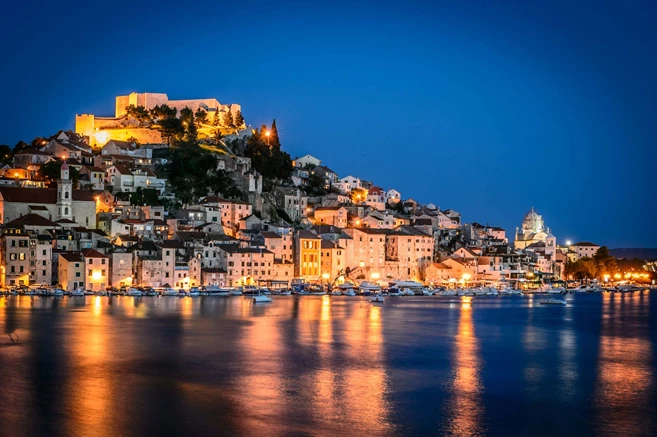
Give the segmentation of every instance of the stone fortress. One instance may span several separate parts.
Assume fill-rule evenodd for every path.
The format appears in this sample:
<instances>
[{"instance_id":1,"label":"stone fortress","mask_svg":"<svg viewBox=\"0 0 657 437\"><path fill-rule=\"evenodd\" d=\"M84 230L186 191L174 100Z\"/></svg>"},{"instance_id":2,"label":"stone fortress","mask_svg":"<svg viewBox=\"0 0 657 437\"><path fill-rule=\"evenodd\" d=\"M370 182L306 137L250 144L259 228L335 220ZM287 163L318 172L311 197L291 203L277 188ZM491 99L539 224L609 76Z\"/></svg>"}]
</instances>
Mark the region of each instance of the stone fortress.
<instances>
[{"instance_id":1,"label":"stone fortress","mask_svg":"<svg viewBox=\"0 0 657 437\"><path fill-rule=\"evenodd\" d=\"M110 140L126 141L132 138L142 144L162 144L163 141L159 130L141 126L135 121L126 116L126 109L129 105L142 106L147 110L163 104L175 109L179 112L186 107L195 112L199 109L206 111L208 120L214 120L216 113L222 122L226 113L230 111L233 117L241 110L241 106L237 104L221 104L217 99L211 98L202 99L170 100L166 94L162 93L132 93L128 95L116 96L114 117L106 116L97 116L93 114L82 114L76 115L75 132L88 137L90 146L95 147L104 145Z\"/></svg>"}]
</instances>

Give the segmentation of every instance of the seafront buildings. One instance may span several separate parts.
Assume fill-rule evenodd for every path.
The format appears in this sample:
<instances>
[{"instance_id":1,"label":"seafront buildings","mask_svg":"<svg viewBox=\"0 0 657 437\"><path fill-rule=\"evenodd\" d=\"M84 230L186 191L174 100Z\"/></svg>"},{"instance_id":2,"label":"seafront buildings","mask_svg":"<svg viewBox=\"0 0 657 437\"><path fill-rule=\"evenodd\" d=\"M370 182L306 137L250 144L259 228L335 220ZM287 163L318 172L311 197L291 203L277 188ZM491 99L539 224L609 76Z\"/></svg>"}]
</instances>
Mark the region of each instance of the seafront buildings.
<instances>
[{"instance_id":1,"label":"seafront buildings","mask_svg":"<svg viewBox=\"0 0 657 437\"><path fill-rule=\"evenodd\" d=\"M133 94L117 97L114 117L77 116L76 132L60 131L48 140L16 152L12 164L0 169L0 260L0 287L58 284L69 292L78 288L99 291L109 287L138 286L187 288L206 285L288 284L293 280L322 284L363 281L385 283L395 280L413 280L439 285L456 285L464 282L501 283L519 287L530 278L564 279L565 263L594 255L600 246L585 242L561 248L541 217L532 207L516 231L514 242L509 242L506 230L496 226L466 221L457 211L417 202L392 187L383 187L354 175L340 176L311 154L294 160L294 171L289 181L278 182L264 191L263 180L246 156L221 155L217 161L241 190L243 197L229 199L209 193L197 202L176 207L177 199L166 178L157 173L163 158L156 152L169 147L160 135L127 115L126 104L151 108L164 104L204 111L220 122L230 112L233 117L242 109L236 104L224 105L213 99L173 101L163 94ZM129 197L149 191L167 207L154 204L138 206ZM54 162L60 174L50 184L39 175L39 169ZM309 195L308 183L318 177L325 192L321 195ZM235 126L232 138L244 138L248 131L245 126Z\"/></svg>"}]
</instances>

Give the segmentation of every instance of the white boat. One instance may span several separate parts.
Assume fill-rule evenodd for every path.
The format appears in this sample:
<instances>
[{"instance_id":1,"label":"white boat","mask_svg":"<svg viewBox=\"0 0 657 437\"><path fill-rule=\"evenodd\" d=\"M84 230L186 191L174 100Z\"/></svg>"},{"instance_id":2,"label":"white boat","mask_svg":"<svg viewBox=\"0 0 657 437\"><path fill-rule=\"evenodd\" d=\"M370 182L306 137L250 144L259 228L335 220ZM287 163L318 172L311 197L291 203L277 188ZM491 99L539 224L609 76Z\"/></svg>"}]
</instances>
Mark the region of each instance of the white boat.
<instances>
[{"instance_id":1,"label":"white boat","mask_svg":"<svg viewBox=\"0 0 657 437\"><path fill-rule=\"evenodd\" d=\"M402 291L402 295L407 296L414 296L415 294L412 290L408 288L404 288Z\"/></svg>"},{"instance_id":2,"label":"white boat","mask_svg":"<svg viewBox=\"0 0 657 437\"><path fill-rule=\"evenodd\" d=\"M288 290L278 290L273 293L276 295L290 295L292 294L291 290L287 289Z\"/></svg>"},{"instance_id":3,"label":"white boat","mask_svg":"<svg viewBox=\"0 0 657 437\"><path fill-rule=\"evenodd\" d=\"M256 294L249 296L245 296L252 299L254 304L255 303L269 303L273 301L273 299L269 296L262 294L259 290Z\"/></svg>"},{"instance_id":4,"label":"white boat","mask_svg":"<svg viewBox=\"0 0 657 437\"><path fill-rule=\"evenodd\" d=\"M376 284L368 282L361 282L360 287L361 291L366 292L364 291L369 291L373 293L376 293L381 291L382 287Z\"/></svg>"},{"instance_id":5,"label":"white boat","mask_svg":"<svg viewBox=\"0 0 657 437\"><path fill-rule=\"evenodd\" d=\"M539 300L539 304L544 305L560 305L564 306L567 304L565 300L558 299L552 298L547 298L545 299L541 299Z\"/></svg>"},{"instance_id":6,"label":"white boat","mask_svg":"<svg viewBox=\"0 0 657 437\"><path fill-rule=\"evenodd\" d=\"M486 294L484 290L481 288L475 288L471 290L474 296L475 295L484 295Z\"/></svg>"},{"instance_id":7,"label":"white boat","mask_svg":"<svg viewBox=\"0 0 657 437\"><path fill-rule=\"evenodd\" d=\"M388 289L388 295L391 296L402 296L402 292L397 288L393 288L395 287Z\"/></svg>"},{"instance_id":8,"label":"white boat","mask_svg":"<svg viewBox=\"0 0 657 437\"><path fill-rule=\"evenodd\" d=\"M335 291L332 291L331 294L333 296L341 296L343 293L339 290Z\"/></svg>"},{"instance_id":9,"label":"white boat","mask_svg":"<svg viewBox=\"0 0 657 437\"><path fill-rule=\"evenodd\" d=\"M84 296L85 294L84 290L83 290L79 288L70 293L70 296Z\"/></svg>"},{"instance_id":10,"label":"white boat","mask_svg":"<svg viewBox=\"0 0 657 437\"><path fill-rule=\"evenodd\" d=\"M429 290L425 288L423 288L422 291L422 295L425 296L430 296L434 294Z\"/></svg>"},{"instance_id":11,"label":"white boat","mask_svg":"<svg viewBox=\"0 0 657 437\"><path fill-rule=\"evenodd\" d=\"M235 290L230 290L229 293L232 296L239 296L243 295L243 293L242 291L238 289L233 289Z\"/></svg>"},{"instance_id":12,"label":"white boat","mask_svg":"<svg viewBox=\"0 0 657 437\"><path fill-rule=\"evenodd\" d=\"M197 297L201 295L200 290L196 287L191 287L188 293L188 296L193 297Z\"/></svg>"},{"instance_id":13,"label":"white boat","mask_svg":"<svg viewBox=\"0 0 657 437\"><path fill-rule=\"evenodd\" d=\"M370 302L375 303L383 303L385 302L385 298L384 297L379 295L374 295L370 300Z\"/></svg>"},{"instance_id":14,"label":"white boat","mask_svg":"<svg viewBox=\"0 0 657 437\"><path fill-rule=\"evenodd\" d=\"M135 288L129 288L126 293L126 296L129 296L138 297L142 295L142 291Z\"/></svg>"},{"instance_id":15,"label":"white boat","mask_svg":"<svg viewBox=\"0 0 657 437\"><path fill-rule=\"evenodd\" d=\"M548 294L564 294L566 290L560 287L550 287L545 290L545 292Z\"/></svg>"},{"instance_id":16,"label":"white boat","mask_svg":"<svg viewBox=\"0 0 657 437\"><path fill-rule=\"evenodd\" d=\"M436 293L441 296L455 296L457 295L457 291L453 289L449 289L447 290L440 291L439 293Z\"/></svg>"},{"instance_id":17,"label":"white boat","mask_svg":"<svg viewBox=\"0 0 657 437\"><path fill-rule=\"evenodd\" d=\"M490 287L485 287L485 295L490 296L498 296L499 294L498 290L494 288Z\"/></svg>"},{"instance_id":18,"label":"white boat","mask_svg":"<svg viewBox=\"0 0 657 437\"><path fill-rule=\"evenodd\" d=\"M178 292L174 289L171 288L167 288L163 290L161 294L163 296L178 296Z\"/></svg>"},{"instance_id":19,"label":"white boat","mask_svg":"<svg viewBox=\"0 0 657 437\"><path fill-rule=\"evenodd\" d=\"M55 296L60 296L64 295L64 290L59 288L56 288L52 290L51 294Z\"/></svg>"},{"instance_id":20,"label":"white boat","mask_svg":"<svg viewBox=\"0 0 657 437\"><path fill-rule=\"evenodd\" d=\"M344 293L345 296L356 296L356 294L353 288L347 288L345 292Z\"/></svg>"}]
</instances>

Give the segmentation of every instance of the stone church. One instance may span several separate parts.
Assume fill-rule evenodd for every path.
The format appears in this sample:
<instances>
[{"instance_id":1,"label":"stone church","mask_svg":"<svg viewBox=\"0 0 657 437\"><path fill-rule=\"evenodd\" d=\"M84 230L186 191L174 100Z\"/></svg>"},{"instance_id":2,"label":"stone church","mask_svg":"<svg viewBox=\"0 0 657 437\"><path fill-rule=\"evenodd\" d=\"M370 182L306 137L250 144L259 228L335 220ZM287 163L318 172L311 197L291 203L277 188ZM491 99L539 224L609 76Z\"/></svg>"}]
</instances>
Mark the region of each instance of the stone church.
<instances>
[{"instance_id":1,"label":"stone church","mask_svg":"<svg viewBox=\"0 0 657 437\"><path fill-rule=\"evenodd\" d=\"M55 222L74 224L88 228L96 228L96 203L91 191L74 189L68 165L64 163L61 167L60 181L58 180L56 189L49 189L14 187L0 187L0 224L4 224L28 214L36 214Z\"/></svg>"}]
</instances>

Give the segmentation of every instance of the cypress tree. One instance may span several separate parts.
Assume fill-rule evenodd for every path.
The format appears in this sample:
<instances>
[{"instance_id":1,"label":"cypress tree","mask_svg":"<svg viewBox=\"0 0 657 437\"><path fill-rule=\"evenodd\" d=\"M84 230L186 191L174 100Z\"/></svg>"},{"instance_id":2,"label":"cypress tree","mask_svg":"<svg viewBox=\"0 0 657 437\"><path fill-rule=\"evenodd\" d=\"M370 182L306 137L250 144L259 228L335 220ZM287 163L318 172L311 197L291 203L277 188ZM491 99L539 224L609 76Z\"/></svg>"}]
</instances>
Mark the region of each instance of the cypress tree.
<instances>
[{"instance_id":1,"label":"cypress tree","mask_svg":"<svg viewBox=\"0 0 657 437\"><path fill-rule=\"evenodd\" d=\"M231 111L227 111L224 116L223 121L223 125L226 129L230 130L234 127L234 123Z\"/></svg>"}]
</instances>

